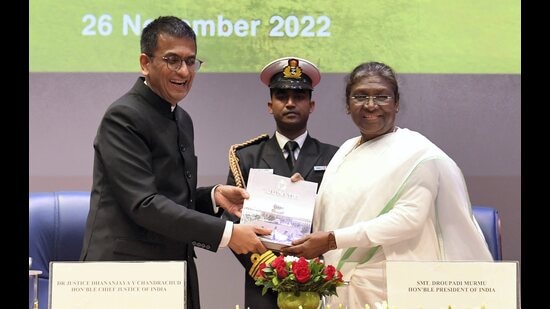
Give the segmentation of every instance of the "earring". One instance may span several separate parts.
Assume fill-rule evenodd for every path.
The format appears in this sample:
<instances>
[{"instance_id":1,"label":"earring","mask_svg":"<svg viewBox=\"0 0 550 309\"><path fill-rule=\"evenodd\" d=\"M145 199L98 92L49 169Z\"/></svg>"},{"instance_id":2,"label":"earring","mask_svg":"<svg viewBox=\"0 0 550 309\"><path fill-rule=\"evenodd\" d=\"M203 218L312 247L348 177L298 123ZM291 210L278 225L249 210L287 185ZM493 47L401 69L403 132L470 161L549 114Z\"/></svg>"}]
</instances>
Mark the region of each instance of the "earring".
<instances>
[{"instance_id":1,"label":"earring","mask_svg":"<svg viewBox=\"0 0 550 309\"><path fill-rule=\"evenodd\" d=\"M399 112L399 108L396 108L396 113Z\"/></svg>"}]
</instances>

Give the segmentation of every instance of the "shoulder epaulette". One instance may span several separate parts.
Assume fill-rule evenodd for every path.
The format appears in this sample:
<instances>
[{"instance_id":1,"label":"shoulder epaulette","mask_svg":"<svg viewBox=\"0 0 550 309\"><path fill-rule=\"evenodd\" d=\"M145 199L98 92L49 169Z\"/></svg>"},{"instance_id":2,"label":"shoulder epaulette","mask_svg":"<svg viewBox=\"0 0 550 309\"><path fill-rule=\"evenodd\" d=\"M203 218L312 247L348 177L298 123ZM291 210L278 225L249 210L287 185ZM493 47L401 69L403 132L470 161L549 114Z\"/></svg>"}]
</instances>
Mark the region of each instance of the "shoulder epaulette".
<instances>
[{"instance_id":1,"label":"shoulder epaulette","mask_svg":"<svg viewBox=\"0 0 550 309\"><path fill-rule=\"evenodd\" d=\"M243 178L242 173L239 166L239 160L236 154L237 150L250 145L256 144L262 141L269 139L269 135L264 133L256 137L239 144L234 144L230 146L229 151L229 165L231 172L233 175L235 180L236 186L243 188L245 187Z\"/></svg>"}]
</instances>

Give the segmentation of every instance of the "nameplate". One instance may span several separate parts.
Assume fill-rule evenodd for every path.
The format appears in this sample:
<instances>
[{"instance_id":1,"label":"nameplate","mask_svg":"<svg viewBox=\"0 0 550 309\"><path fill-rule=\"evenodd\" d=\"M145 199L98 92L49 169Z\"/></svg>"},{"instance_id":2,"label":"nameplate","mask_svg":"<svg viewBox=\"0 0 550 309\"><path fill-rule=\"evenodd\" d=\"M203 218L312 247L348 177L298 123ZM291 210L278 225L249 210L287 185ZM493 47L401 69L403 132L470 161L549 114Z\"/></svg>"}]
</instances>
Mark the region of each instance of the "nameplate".
<instances>
[{"instance_id":1,"label":"nameplate","mask_svg":"<svg viewBox=\"0 0 550 309\"><path fill-rule=\"evenodd\" d=\"M49 308L62 309L117 309L124 308L141 309L164 308L186 308L186 261L173 261L151 262L133 261L131 262L50 262L49 301Z\"/></svg>"},{"instance_id":2,"label":"nameplate","mask_svg":"<svg viewBox=\"0 0 550 309\"><path fill-rule=\"evenodd\" d=\"M386 267L388 302L391 308L411 308L434 309L442 308L463 309L514 309L519 308L517 275L518 271L518 262L422 262L400 261L387 261Z\"/></svg>"}]
</instances>

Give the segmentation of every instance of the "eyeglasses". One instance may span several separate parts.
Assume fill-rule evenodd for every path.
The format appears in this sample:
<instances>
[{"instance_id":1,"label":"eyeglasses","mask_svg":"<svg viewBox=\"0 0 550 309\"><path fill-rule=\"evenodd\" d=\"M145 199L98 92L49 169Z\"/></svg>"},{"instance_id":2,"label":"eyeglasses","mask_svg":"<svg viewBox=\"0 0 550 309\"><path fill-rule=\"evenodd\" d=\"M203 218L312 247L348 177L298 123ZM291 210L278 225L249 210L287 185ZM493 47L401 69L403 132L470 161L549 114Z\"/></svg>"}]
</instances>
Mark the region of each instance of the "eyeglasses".
<instances>
[{"instance_id":1,"label":"eyeglasses","mask_svg":"<svg viewBox=\"0 0 550 309\"><path fill-rule=\"evenodd\" d=\"M169 56L165 56L161 57L163 61L164 61L169 69L176 72L182 68L183 64L184 62L190 71L199 71L199 70L204 62L204 61L198 59L194 57L184 58L178 57L180 56L171 55ZM154 58L154 55L149 57Z\"/></svg>"},{"instance_id":2,"label":"eyeglasses","mask_svg":"<svg viewBox=\"0 0 550 309\"><path fill-rule=\"evenodd\" d=\"M366 95L352 95L354 96L350 96L351 101L354 105L359 106L370 103L371 98L375 105L388 105L391 101L393 97L386 95L376 95L372 96Z\"/></svg>"}]
</instances>

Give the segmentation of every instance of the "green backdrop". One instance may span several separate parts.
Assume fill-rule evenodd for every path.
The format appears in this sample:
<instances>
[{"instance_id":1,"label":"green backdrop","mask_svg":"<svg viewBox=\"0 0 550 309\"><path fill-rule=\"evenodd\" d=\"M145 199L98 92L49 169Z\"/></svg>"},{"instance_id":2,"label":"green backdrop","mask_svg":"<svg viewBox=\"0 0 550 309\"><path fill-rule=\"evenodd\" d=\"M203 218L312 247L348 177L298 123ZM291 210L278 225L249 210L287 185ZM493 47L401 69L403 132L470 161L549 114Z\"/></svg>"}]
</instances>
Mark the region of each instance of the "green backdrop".
<instances>
[{"instance_id":1,"label":"green backdrop","mask_svg":"<svg viewBox=\"0 0 550 309\"><path fill-rule=\"evenodd\" d=\"M197 31L198 57L206 62L201 71L206 72L257 72L272 59L289 55L294 55L312 60L325 72L346 73L361 62L372 60L385 62L401 73L453 73L520 74L521 37L520 0L481 1L477 0L450 0L432 1L422 0L394 1L372 0L336 1L297 1L291 0L269 1L242 0L164 1L97 0L85 1L63 0L30 0L30 36L29 66L31 72L139 72L139 35L144 25L159 15L175 15L187 21Z\"/></svg>"}]
</instances>

